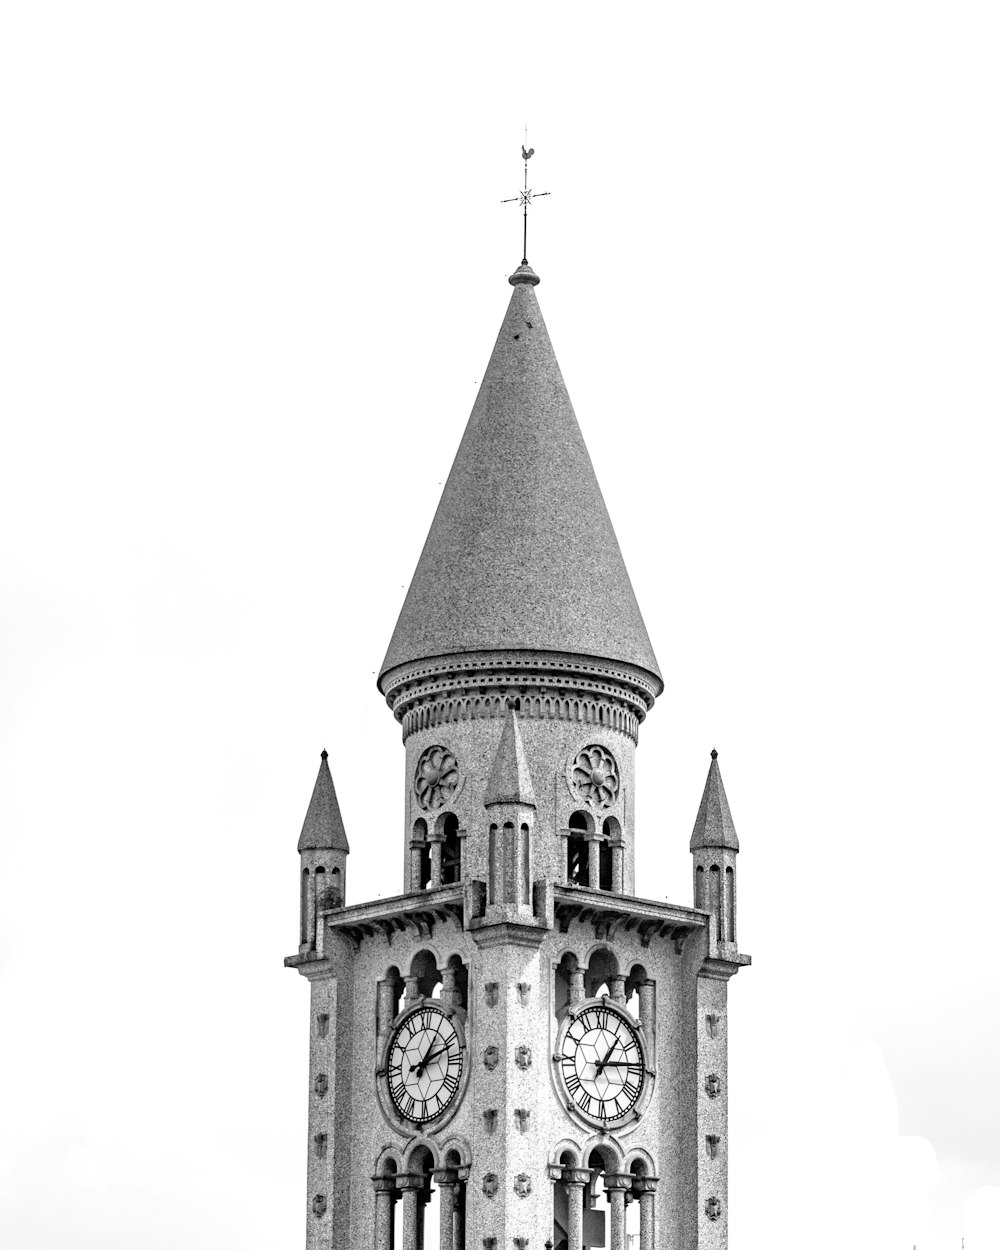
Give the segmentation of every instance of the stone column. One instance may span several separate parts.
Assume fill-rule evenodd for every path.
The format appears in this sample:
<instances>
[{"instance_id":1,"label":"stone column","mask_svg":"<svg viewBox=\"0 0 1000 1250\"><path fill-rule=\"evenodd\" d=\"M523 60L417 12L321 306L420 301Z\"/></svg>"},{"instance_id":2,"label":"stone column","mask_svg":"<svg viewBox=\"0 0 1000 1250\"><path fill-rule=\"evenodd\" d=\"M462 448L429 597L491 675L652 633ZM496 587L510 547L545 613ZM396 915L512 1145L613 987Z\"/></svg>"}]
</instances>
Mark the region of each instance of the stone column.
<instances>
[{"instance_id":1,"label":"stone column","mask_svg":"<svg viewBox=\"0 0 1000 1250\"><path fill-rule=\"evenodd\" d=\"M397 1175L397 1184L403 1195L402 1230L402 1250L421 1250L422 1237L423 1209L421 1200L425 1179L421 1174L404 1174Z\"/></svg>"},{"instance_id":2,"label":"stone column","mask_svg":"<svg viewBox=\"0 0 1000 1250\"><path fill-rule=\"evenodd\" d=\"M600 889L600 848L603 840L596 834L588 834L586 838L588 849L588 884L591 889Z\"/></svg>"},{"instance_id":3,"label":"stone column","mask_svg":"<svg viewBox=\"0 0 1000 1250\"><path fill-rule=\"evenodd\" d=\"M413 839L410 843L409 874L410 878L408 888L410 892L418 892L421 888L421 858L423 843Z\"/></svg>"},{"instance_id":4,"label":"stone column","mask_svg":"<svg viewBox=\"0 0 1000 1250\"><path fill-rule=\"evenodd\" d=\"M418 976L405 976L404 1004L408 1007L414 1004L420 999L419 980Z\"/></svg>"},{"instance_id":5,"label":"stone column","mask_svg":"<svg viewBox=\"0 0 1000 1250\"><path fill-rule=\"evenodd\" d=\"M633 1179L633 1191L637 1194L640 1207L640 1250L656 1250L656 1224L655 1195L658 1181L657 1177L644 1176Z\"/></svg>"},{"instance_id":6,"label":"stone column","mask_svg":"<svg viewBox=\"0 0 1000 1250\"><path fill-rule=\"evenodd\" d=\"M639 1010L639 1019L652 1042L652 1036L655 1031L655 982L648 979L638 984Z\"/></svg>"},{"instance_id":7,"label":"stone column","mask_svg":"<svg viewBox=\"0 0 1000 1250\"><path fill-rule=\"evenodd\" d=\"M442 985L440 1000L442 1006L456 1008L460 1006L460 996L456 984L457 969L446 965L441 971L442 977Z\"/></svg>"},{"instance_id":8,"label":"stone column","mask_svg":"<svg viewBox=\"0 0 1000 1250\"><path fill-rule=\"evenodd\" d=\"M442 851L445 838L443 832L432 832L427 835L430 846L430 888L439 888L442 883Z\"/></svg>"},{"instance_id":9,"label":"stone column","mask_svg":"<svg viewBox=\"0 0 1000 1250\"><path fill-rule=\"evenodd\" d=\"M590 1171L586 1169L575 1169L563 1168L563 1183L566 1189L568 1203L567 1234L568 1250L583 1250L583 1213L584 1191L590 1180Z\"/></svg>"},{"instance_id":10,"label":"stone column","mask_svg":"<svg viewBox=\"0 0 1000 1250\"><path fill-rule=\"evenodd\" d=\"M394 1016L395 988L391 980L386 979L378 982L377 1000L378 1008L377 1035L380 1039L386 1036L390 1030Z\"/></svg>"},{"instance_id":11,"label":"stone column","mask_svg":"<svg viewBox=\"0 0 1000 1250\"><path fill-rule=\"evenodd\" d=\"M466 1181L460 1178L454 1192L453 1238L454 1242L454 1250L465 1250L465 1221Z\"/></svg>"},{"instance_id":12,"label":"stone column","mask_svg":"<svg viewBox=\"0 0 1000 1250\"><path fill-rule=\"evenodd\" d=\"M392 1225L395 1179L394 1175L377 1175L372 1177L375 1194L375 1233L374 1242L375 1250L391 1250L392 1242Z\"/></svg>"},{"instance_id":13,"label":"stone column","mask_svg":"<svg viewBox=\"0 0 1000 1250\"><path fill-rule=\"evenodd\" d=\"M610 1225L609 1250L625 1250L625 1192L631 1189L633 1178L631 1174L619 1174L609 1173L604 1176L605 1189L608 1195L610 1211Z\"/></svg>"},{"instance_id":14,"label":"stone column","mask_svg":"<svg viewBox=\"0 0 1000 1250\"><path fill-rule=\"evenodd\" d=\"M611 999L616 1003L621 1004L625 1004L625 995L624 988L626 978L622 975L608 976L608 985Z\"/></svg>"},{"instance_id":15,"label":"stone column","mask_svg":"<svg viewBox=\"0 0 1000 1250\"><path fill-rule=\"evenodd\" d=\"M619 894L623 892L624 866L624 843L619 839L611 843L612 853L612 890Z\"/></svg>"},{"instance_id":16,"label":"stone column","mask_svg":"<svg viewBox=\"0 0 1000 1250\"><path fill-rule=\"evenodd\" d=\"M581 1002L585 996L584 978L585 973L583 968L577 967L570 972L570 1004L572 1005Z\"/></svg>"},{"instance_id":17,"label":"stone column","mask_svg":"<svg viewBox=\"0 0 1000 1250\"><path fill-rule=\"evenodd\" d=\"M440 1250L456 1250L454 1222L458 1176L454 1169L435 1169L432 1175L440 1190L439 1216L440 1235L439 1242Z\"/></svg>"}]
</instances>

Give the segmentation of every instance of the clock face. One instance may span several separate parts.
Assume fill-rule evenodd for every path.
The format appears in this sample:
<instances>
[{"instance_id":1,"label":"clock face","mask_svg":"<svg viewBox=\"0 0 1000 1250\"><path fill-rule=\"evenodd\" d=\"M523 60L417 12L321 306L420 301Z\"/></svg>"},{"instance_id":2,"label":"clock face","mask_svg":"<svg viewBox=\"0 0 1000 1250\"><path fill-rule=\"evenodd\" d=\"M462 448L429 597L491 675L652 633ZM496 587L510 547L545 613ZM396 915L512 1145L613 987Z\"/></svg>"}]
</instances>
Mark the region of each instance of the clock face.
<instances>
[{"instance_id":1,"label":"clock face","mask_svg":"<svg viewBox=\"0 0 1000 1250\"><path fill-rule=\"evenodd\" d=\"M426 1004L416 1009L397 1028L391 1040L387 1055L388 1090L395 1109L404 1118L415 1123L427 1122L442 1114L458 1093L464 1060L464 1051L457 1031L449 1016L436 1005Z\"/></svg>"},{"instance_id":2,"label":"clock face","mask_svg":"<svg viewBox=\"0 0 1000 1250\"><path fill-rule=\"evenodd\" d=\"M603 1121L620 1119L633 1109L642 1092L646 1071L638 1033L628 1019L603 1003L585 1007L571 1022L563 1038L559 1067L565 1089L576 1106L587 1115Z\"/></svg>"}]
</instances>

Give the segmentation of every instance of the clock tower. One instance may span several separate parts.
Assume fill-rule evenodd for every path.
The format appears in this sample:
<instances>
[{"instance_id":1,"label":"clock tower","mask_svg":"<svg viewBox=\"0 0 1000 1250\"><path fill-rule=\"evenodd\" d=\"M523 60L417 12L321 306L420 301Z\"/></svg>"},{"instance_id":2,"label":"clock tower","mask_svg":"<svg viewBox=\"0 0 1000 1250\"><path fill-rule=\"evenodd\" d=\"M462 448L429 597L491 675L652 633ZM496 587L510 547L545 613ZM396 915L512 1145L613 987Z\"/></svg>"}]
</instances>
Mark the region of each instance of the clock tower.
<instances>
[{"instance_id":1,"label":"clock tower","mask_svg":"<svg viewBox=\"0 0 1000 1250\"><path fill-rule=\"evenodd\" d=\"M346 894L347 839L325 754L300 839L301 922L299 952L285 960L311 983L306 1250L592 1250L722 1250L727 1244L727 982L748 961L736 941L736 835L714 750L692 837L694 906L658 901L663 884L635 878L635 753L641 724L663 690L661 675L536 298L537 276L525 261L509 279L513 291L492 356L383 662L377 685L401 729L405 752L399 895L355 904Z\"/></svg>"}]
</instances>

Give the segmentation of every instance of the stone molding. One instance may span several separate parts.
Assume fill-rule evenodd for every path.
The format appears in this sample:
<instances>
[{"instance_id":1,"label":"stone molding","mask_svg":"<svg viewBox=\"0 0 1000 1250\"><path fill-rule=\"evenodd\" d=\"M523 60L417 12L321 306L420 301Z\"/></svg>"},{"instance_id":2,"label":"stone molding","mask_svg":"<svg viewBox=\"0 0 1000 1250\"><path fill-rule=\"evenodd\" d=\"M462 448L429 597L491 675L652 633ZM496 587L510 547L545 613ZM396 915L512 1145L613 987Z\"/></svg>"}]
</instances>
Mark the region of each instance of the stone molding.
<instances>
[{"instance_id":1,"label":"stone molding","mask_svg":"<svg viewBox=\"0 0 1000 1250\"><path fill-rule=\"evenodd\" d=\"M402 724L404 742L415 731L467 720L504 717L509 696L519 698L518 714L524 719L557 719L621 732L637 742L638 728L656 697L654 687L639 670L586 657L537 652L456 655L433 663L419 662L399 668L385 684L386 700L397 720Z\"/></svg>"}]
</instances>

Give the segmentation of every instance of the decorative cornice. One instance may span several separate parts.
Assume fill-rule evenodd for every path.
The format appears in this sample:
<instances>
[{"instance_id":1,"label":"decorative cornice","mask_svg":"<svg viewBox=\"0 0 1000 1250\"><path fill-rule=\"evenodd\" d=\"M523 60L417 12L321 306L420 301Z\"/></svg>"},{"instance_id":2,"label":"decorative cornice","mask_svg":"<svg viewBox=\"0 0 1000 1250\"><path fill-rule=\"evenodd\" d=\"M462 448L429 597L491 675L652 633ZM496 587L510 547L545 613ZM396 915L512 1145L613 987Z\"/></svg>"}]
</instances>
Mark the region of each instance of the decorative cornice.
<instances>
[{"instance_id":1,"label":"decorative cornice","mask_svg":"<svg viewBox=\"0 0 1000 1250\"><path fill-rule=\"evenodd\" d=\"M462 886L448 886L437 890L426 890L416 893L321 913L321 920L327 931L344 935L358 948L364 939L381 935L390 943L398 933L411 932L421 937L432 937L435 925L451 920L461 926L464 914L464 890Z\"/></svg>"},{"instance_id":2,"label":"decorative cornice","mask_svg":"<svg viewBox=\"0 0 1000 1250\"><path fill-rule=\"evenodd\" d=\"M706 926L709 916L695 910L624 895L616 895L580 886L557 886L554 890L554 913L559 932L566 933L574 921L592 925L596 940L613 940L618 934L636 932L642 946L647 948L655 937L672 940L676 953L681 954L685 942L692 932Z\"/></svg>"},{"instance_id":3,"label":"decorative cornice","mask_svg":"<svg viewBox=\"0 0 1000 1250\"><path fill-rule=\"evenodd\" d=\"M414 731L465 719L493 718L505 715L509 697L519 699L518 714L524 719L561 719L618 730L636 741L640 724L653 702L656 691L647 674L622 663L560 653L515 651L446 656L401 666L384 680L385 699L403 728L404 741Z\"/></svg>"}]
</instances>

